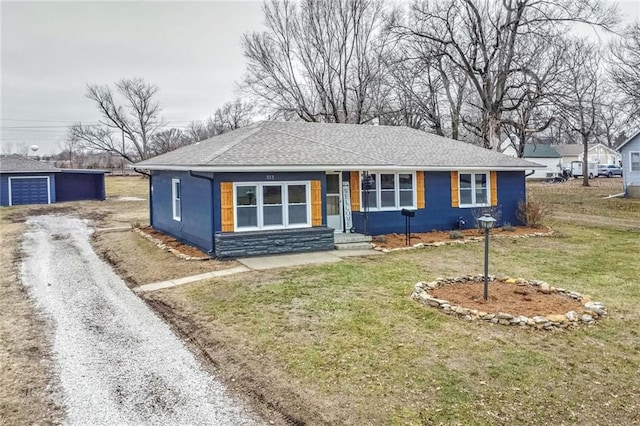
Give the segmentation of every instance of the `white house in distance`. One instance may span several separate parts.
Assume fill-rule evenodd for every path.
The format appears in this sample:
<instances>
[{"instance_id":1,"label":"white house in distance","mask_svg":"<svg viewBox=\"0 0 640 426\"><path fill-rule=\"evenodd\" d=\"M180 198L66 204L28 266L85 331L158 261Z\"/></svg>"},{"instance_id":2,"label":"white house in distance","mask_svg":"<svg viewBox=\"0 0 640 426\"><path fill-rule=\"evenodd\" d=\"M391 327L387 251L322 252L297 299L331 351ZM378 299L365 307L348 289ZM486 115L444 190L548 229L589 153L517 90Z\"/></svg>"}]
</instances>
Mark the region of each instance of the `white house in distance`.
<instances>
[{"instance_id":1,"label":"white house in distance","mask_svg":"<svg viewBox=\"0 0 640 426\"><path fill-rule=\"evenodd\" d=\"M601 143L588 145L588 161L600 164L610 164L619 165L620 155L616 150L608 147ZM582 161L584 157L584 149L582 144L563 144L559 145L553 145L554 149L560 154L562 161L563 167L570 167L571 161Z\"/></svg>"},{"instance_id":2,"label":"white house in distance","mask_svg":"<svg viewBox=\"0 0 640 426\"><path fill-rule=\"evenodd\" d=\"M528 144L524 147L523 158L529 161L545 166L543 169L532 169L533 173L527 175L527 179L551 179L562 174L562 159L559 153L554 149L555 147L545 144ZM517 153L512 143L508 139L502 143L502 150L503 154L513 157L517 157Z\"/></svg>"},{"instance_id":3,"label":"white house in distance","mask_svg":"<svg viewBox=\"0 0 640 426\"><path fill-rule=\"evenodd\" d=\"M619 146L618 150L622 158L623 182L625 194L629 197L636 198L640 198L640 130L633 135Z\"/></svg>"}]
</instances>

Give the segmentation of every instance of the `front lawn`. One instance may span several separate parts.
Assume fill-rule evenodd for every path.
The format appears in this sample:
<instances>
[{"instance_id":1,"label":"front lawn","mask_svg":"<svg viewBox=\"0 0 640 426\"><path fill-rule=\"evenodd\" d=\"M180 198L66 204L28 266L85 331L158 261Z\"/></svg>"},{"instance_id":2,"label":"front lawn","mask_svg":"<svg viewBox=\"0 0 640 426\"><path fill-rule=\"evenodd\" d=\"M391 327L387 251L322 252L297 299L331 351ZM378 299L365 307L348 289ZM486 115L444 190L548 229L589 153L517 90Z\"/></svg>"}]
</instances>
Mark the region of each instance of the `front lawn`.
<instances>
[{"instance_id":1,"label":"front lawn","mask_svg":"<svg viewBox=\"0 0 640 426\"><path fill-rule=\"evenodd\" d=\"M248 393L259 395L293 418L312 424L563 424L630 424L640 422L640 395L637 391L640 366L640 260L640 233L553 223L555 237L519 239L497 239L491 242L491 273L544 280L591 296L607 305L610 316L595 326L562 332L527 331L519 328L465 322L418 305L408 298L416 281L482 272L482 244L441 247L385 255L369 259L353 259L335 264L239 275L222 280L203 282L147 295L169 305L177 316L188 322L191 332L212 355L226 354L220 362L223 377L243 384ZM233 378L223 373L229 367L235 372ZM230 359L234 366L226 365L224 359Z\"/></svg>"}]
</instances>

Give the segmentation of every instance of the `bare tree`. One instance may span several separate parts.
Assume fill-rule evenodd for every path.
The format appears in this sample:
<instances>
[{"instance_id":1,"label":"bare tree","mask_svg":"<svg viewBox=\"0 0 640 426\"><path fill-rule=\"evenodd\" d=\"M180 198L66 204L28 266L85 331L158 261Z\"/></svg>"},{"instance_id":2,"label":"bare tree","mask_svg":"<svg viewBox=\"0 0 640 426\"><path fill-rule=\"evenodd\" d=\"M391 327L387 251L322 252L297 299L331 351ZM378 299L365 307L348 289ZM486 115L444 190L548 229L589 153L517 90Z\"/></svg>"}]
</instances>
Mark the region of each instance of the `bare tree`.
<instances>
[{"instance_id":1,"label":"bare tree","mask_svg":"<svg viewBox=\"0 0 640 426\"><path fill-rule=\"evenodd\" d=\"M182 130L175 128L170 128L170 129L156 133L151 139L149 146L150 153L154 156L169 152L181 147L188 145L193 142Z\"/></svg>"},{"instance_id":2,"label":"bare tree","mask_svg":"<svg viewBox=\"0 0 640 426\"><path fill-rule=\"evenodd\" d=\"M138 77L133 79L122 79L115 83L116 93L108 86L88 85L86 97L94 101L101 115L100 124L92 126L77 124L72 126L70 130L70 139L81 142L86 148L94 150L114 153L131 162L147 159L151 156L150 143L153 136L165 123L160 116L161 108L155 97L159 89L156 85L148 83ZM114 95L120 95L121 101L117 100Z\"/></svg>"},{"instance_id":3,"label":"bare tree","mask_svg":"<svg viewBox=\"0 0 640 426\"><path fill-rule=\"evenodd\" d=\"M243 39L243 48L248 64L242 85L243 89L256 98L268 113L287 118L295 117L307 121L363 123L376 116L374 96L380 81L384 43L379 36L382 22L382 4L380 0L337 0L327 1L303 0L299 2L274 0L264 4L264 10L267 32L246 34Z\"/></svg>"},{"instance_id":4,"label":"bare tree","mask_svg":"<svg viewBox=\"0 0 640 426\"><path fill-rule=\"evenodd\" d=\"M528 54L526 47L531 44L549 43L566 32L569 23L580 22L607 28L616 22L615 7L607 7L599 0L518 0L487 1L481 0L454 0L428 1L424 0L413 4L411 11L412 20L407 26L395 25L397 31L418 41L429 44L431 50L445 56L459 69L465 73L477 98L480 122L476 124L484 146L498 150L504 114L518 109L523 102L531 102L531 92L523 87L520 82L538 78L535 57Z\"/></svg>"},{"instance_id":5,"label":"bare tree","mask_svg":"<svg viewBox=\"0 0 640 426\"><path fill-rule=\"evenodd\" d=\"M389 94L383 99L384 103L379 109L385 122L397 125L403 125L433 132L437 134L458 139L460 135L461 113L466 92L467 77L452 66L447 58L434 52L423 50L429 46L409 39L401 39L387 56L385 84L389 87Z\"/></svg>"},{"instance_id":6,"label":"bare tree","mask_svg":"<svg viewBox=\"0 0 640 426\"><path fill-rule=\"evenodd\" d=\"M611 49L613 62L610 72L613 81L624 96L623 104L627 106L630 119L640 122L640 22L636 22L625 29L619 41L613 44Z\"/></svg>"},{"instance_id":7,"label":"bare tree","mask_svg":"<svg viewBox=\"0 0 640 426\"><path fill-rule=\"evenodd\" d=\"M569 130L578 136L583 146L583 186L589 186L588 161L588 144L595 138L602 94L602 75L599 63L601 55L595 46L583 40L569 40L566 53L562 58L565 68L563 75L564 90L556 96L556 101L560 114Z\"/></svg>"},{"instance_id":8,"label":"bare tree","mask_svg":"<svg viewBox=\"0 0 640 426\"><path fill-rule=\"evenodd\" d=\"M220 134L246 126L252 123L255 110L255 104L241 99L237 99L226 103L215 111L206 121L193 121L188 124L185 132L185 136L191 143L201 141Z\"/></svg>"},{"instance_id":9,"label":"bare tree","mask_svg":"<svg viewBox=\"0 0 640 426\"><path fill-rule=\"evenodd\" d=\"M512 86L518 89L520 95L516 98L509 97L505 99L506 110L502 118L503 127L519 157L523 157L525 146L533 136L546 130L554 120L554 95L560 90L561 78L563 71L563 57L566 53L566 43L550 43L539 40L535 40L539 43L524 46L522 56L526 51L530 69L535 69L536 72L517 74L512 78Z\"/></svg>"}]
</instances>

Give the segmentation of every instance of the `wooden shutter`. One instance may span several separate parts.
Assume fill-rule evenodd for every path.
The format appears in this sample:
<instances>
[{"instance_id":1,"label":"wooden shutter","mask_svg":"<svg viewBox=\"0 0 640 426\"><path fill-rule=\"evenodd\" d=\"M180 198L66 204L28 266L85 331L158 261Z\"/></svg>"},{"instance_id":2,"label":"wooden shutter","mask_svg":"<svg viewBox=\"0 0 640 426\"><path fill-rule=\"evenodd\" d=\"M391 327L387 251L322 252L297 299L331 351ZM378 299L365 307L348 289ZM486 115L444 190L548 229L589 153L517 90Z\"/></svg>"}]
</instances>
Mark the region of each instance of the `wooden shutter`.
<instances>
[{"instance_id":1,"label":"wooden shutter","mask_svg":"<svg viewBox=\"0 0 640 426\"><path fill-rule=\"evenodd\" d=\"M456 171L452 171L451 174L451 193L452 207L459 207L459 185L458 172Z\"/></svg>"},{"instance_id":2,"label":"wooden shutter","mask_svg":"<svg viewBox=\"0 0 640 426\"><path fill-rule=\"evenodd\" d=\"M221 232L234 232L234 214L233 191L233 182L221 182L220 186L221 196L221 203L220 207L221 219Z\"/></svg>"},{"instance_id":3,"label":"wooden shutter","mask_svg":"<svg viewBox=\"0 0 640 426\"><path fill-rule=\"evenodd\" d=\"M417 209L421 209L426 207L425 198L425 188L424 175L424 171L416 171L416 180L417 202Z\"/></svg>"},{"instance_id":4,"label":"wooden shutter","mask_svg":"<svg viewBox=\"0 0 640 426\"><path fill-rule=\"evenodd\" d=\"M491 202L491 206L497 206L498 204L497 183L497 172L495 171L491 171L490 174L490 190Z\"/></svg>"},{"instance_id":5,"label":"wooden shutter","mask_svg":"<svg viewBox=\"0 0 640 426\"><path fill-rule=\"evenodd\" d=\"M322 199L321 182L318 180L312 180L311 183L311 206L312 226L322 226Z\"/></svg>"},{"instance_id":6,"label":"wooden shutter","mask_svg":"<svg viewBox=\"0 0 640 426\"><path fill-rule=\"evenodd\" d=\"M350 188L351 208L352 212L360 212L360 173L356 171L350 171Z\"/></svg>"}]
</instances>

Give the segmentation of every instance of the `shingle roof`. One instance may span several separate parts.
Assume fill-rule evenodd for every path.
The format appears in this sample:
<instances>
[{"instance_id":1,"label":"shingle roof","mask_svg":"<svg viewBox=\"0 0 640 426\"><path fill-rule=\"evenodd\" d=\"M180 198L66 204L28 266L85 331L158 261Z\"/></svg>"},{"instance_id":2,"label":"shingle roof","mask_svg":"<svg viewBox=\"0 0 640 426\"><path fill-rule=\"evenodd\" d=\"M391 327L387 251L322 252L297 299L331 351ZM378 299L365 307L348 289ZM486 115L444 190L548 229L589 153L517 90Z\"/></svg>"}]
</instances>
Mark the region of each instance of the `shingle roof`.
<instances>
[{"instance_id":1,"label":"shingle roof","mask_svg":"<svg viewBox=\"0 0 640 426\"><path fill-rule=\"evenodd\" d=\"M562 156L553 148L549 145L541 144L526 144L524 148L523 155L524 158L558 158Z\"/></svg>"},{"instance_id":2,"label":"shingle roof","mask_svg":"<svg viewBox=\"0 0 640 426\"><path fill-rule=\"evenodd\" d=\"M522 170L541 166L524 160L511 157L473 145L405 127L293 122L262 121L138 163L136 167L154 169L183 169L220 171L262 167L277 170L287 170L305 168L344 170L359 168L373 169L377 167L386 168L444 169L495 168Z\"/></svg>"},{"instance_id":3,"label":"shingle roof","mask_svg":"<svg viewBox=\"0 0 640 426\"><path fill-rule=\"evenodd\" d=\"M0 156L0 173L82 173L99 174L110 173L106 170L94 169L63 169L55 167L47 163L16 154Z\"/></svg>"},{"instance_id":4,"label":"shingle roof","mask_svg":"<svg viewBox=\"0 0 640 426\"><path fill-rule=\"evenodd\" d=\"M57 172L59 169L46 163L39 161L27 158L26 157L14 154L0 157L0 172L12 172L16 173L25 172Z\"/></svg>"}]
</instances>

